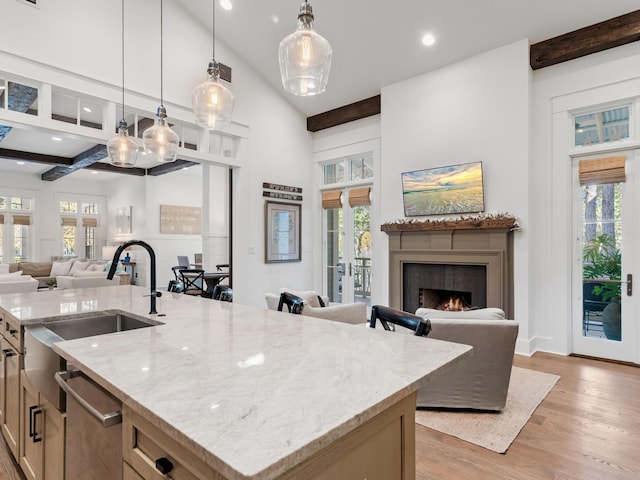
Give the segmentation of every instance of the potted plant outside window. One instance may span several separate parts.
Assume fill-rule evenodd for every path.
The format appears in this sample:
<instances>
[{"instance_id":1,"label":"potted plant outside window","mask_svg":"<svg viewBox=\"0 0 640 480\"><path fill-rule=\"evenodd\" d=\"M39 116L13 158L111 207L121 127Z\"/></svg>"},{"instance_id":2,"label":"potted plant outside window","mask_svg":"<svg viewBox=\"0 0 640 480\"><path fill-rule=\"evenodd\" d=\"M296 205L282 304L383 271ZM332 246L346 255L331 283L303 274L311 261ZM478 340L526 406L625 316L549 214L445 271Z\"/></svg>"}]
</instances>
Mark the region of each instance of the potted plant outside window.
<instances>
[{"instance_id":1,"label":"potted plant outside window","mask_svg":"<svg viewBox=\"0 0 640 480\"><path fill-rule=\"evenodd\" d=\"M583 279L596 279L601 281L594 285L592 293L600 297L603 302L609 302L602 312L603 328L607 339L620 341L621 337L621 306L620 302L621 296L621 253L616 244L615 239L605 234L600 234L583 249Z\"/></svg>"}]
</instances>

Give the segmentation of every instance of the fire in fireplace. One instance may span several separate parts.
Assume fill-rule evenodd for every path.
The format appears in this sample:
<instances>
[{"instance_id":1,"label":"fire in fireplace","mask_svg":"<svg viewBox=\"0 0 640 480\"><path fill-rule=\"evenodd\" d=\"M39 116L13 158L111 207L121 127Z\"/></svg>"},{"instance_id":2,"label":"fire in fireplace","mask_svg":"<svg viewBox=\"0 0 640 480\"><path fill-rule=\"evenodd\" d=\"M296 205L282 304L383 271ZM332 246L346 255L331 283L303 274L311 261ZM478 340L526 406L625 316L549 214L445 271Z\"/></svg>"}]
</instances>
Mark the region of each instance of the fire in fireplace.
<instances>
[{"instance_id":1,"label":"fire in fireplace","mask_svg":"<svg viewBox=\"0 0 640 480\"><path fill-rule=\"evenodd\" d=\"M427 308L450 311L466 311L475 308L472 303L472 293L459 291L419 288L419 307Z\"/></svg>"}]
</instances>

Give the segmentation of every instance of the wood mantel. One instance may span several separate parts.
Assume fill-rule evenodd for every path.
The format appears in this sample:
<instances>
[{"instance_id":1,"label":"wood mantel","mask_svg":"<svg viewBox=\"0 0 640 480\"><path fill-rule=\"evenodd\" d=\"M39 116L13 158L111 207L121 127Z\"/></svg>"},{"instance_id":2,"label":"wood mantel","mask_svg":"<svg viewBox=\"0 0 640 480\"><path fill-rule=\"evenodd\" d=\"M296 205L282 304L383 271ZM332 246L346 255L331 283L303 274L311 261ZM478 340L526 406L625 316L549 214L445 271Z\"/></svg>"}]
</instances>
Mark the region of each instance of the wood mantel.
<instances>
[{"instance_id":1,"label":"wood mantel","mask_svg":"<svg viewBox=\"0 0 640 480\"><path fill-rule=\"evenodd\" d=\"M504 229L513 230L519 228L516 218L511 216L498 216L496 217L470 217L457 219L447 220L402 221L398 223L386 223L381 225L381 231L386 232L413 232L443 230L466 230L489 229Z\"/></svg>"}]
</instances>

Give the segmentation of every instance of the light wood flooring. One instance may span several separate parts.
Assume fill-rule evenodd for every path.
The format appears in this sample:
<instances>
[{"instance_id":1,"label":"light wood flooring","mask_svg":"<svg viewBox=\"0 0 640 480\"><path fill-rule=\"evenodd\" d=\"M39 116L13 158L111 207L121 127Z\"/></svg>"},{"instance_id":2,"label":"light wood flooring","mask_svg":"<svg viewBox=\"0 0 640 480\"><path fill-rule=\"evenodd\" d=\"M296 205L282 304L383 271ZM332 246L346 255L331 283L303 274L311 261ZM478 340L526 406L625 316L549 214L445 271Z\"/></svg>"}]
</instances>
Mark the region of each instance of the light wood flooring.
<instances>
[{"instance_id":1,"label":"light wood flooring","mask_svg":"<svg viewBox=\"0 0 640 480\"><path fill-rule=\"evenodd\" d=\"M505 454L499 454L416 424L416 444L417 480L435 479L512 480L636 480L640 478L640 368L587 359L542 353L537 353L531 357L515 356L514 365L560 375L560 379ZM0 438L0 480L24 479L9 457L4 440Z\"/></svg>"},{"instance_id":2,"label":"light wood flooring","mask_svg":"<svg viewBox=\"0 0 640 480\"><path fill-rule=\"evenodd\" d=\"M513 361L515 366L561 375L560 380L541 404L505 454L499 454L416 424L416 446L417 480L437 479L546 480L640 480L640 368L588 359L537 353L531 357L517 356Z\"/></svg>"}]
</instances>

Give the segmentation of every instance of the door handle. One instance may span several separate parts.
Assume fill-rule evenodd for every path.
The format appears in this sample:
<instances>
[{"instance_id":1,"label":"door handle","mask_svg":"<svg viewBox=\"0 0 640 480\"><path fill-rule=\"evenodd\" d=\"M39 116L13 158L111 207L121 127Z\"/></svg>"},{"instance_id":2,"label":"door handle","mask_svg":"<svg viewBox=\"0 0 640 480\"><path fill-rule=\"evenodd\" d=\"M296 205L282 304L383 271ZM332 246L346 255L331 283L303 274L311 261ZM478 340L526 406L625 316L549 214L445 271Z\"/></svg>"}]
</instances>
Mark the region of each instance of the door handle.
<instances>
[{"instance_id":1,"label":"door handle","mask_svg":"<svg viewBox=\"0 0 640 480\"><path fill-rule=\"evenodd\" d=\"M33 442L36 443L41 442L42 438L37 436L37 416L43 413L42 409L39 408L33 412Z\"/></svg>"}]
</instances>

